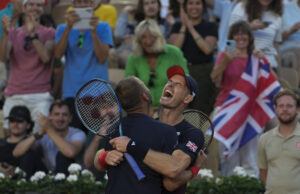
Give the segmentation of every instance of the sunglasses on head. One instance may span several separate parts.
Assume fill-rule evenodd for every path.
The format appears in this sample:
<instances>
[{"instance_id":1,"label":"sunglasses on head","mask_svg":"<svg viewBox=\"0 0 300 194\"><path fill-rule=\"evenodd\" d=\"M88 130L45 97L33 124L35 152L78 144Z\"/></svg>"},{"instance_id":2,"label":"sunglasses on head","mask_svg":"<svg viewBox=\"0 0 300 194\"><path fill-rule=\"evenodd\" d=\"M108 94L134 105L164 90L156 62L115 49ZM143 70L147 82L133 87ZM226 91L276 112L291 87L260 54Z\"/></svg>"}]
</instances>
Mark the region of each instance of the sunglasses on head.
<instances>
[{"instance_id":1,"label":"sunglasses on head","mask_svg":"<svg viewBox=\"0 0 300 194\"><path fill-rule=\"evenodd\" d=\"M78 36L78 40L77 45L78 48L83 48L84 40L84 33L82 32L80 32Z\"/></svg>"},{"instance_id":2,"label":"sunglasses on head","mask_svg":"<svg viewBox=\"0 0 300 194\"><path fill-rule=\"evenodd\" d=\"M150 73L150 78L148 84L149 87L154 87L154 80L153 80L156 76L156 72L153 70L151 70Z\"/></svg>"}]
</instances>

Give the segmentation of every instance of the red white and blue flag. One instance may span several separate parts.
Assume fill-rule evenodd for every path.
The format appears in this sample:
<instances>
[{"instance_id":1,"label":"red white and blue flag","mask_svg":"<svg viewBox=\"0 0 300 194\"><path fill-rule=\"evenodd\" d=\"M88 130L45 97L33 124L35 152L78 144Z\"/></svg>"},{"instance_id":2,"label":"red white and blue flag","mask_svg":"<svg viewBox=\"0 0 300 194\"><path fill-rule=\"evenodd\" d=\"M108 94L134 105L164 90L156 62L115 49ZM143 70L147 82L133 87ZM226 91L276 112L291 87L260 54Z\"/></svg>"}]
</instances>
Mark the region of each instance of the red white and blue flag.
<instances>
[{"instance_id":1,"label":"red white and blue flag","mask_svg":"<svg viewBox=\"0 0 300 194\"><path fill-rule=\"evenodd\" d=\"M225 145L227 149L225 154L226 158L231 156L241 147L258 134L262 132L264 127L270 119L274 118L275 114L272 100L274 95L281 90L280 84L272 73L270 73L270 66L266 59L259 59L253 56L249 58L245 72L242 73L241 78L236 85L220 108L216 113L214 117L213 123L215 127L215 132L214 137Z\"/></svg>"}]
</instances>

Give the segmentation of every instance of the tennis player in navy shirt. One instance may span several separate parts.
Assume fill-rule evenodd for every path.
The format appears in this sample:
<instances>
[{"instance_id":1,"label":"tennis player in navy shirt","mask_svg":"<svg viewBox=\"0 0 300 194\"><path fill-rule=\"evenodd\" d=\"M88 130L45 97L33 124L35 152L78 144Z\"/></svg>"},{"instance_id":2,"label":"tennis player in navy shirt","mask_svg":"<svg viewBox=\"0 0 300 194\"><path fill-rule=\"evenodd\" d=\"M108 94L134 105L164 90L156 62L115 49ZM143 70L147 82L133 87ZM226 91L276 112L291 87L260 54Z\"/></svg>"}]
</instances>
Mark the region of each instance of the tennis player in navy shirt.
<instances>
[{"instance_id":1,"label":"tennis player in navy shirt","mask_svg":"<svg viewBox=\"0 0 300 194\"><path fill-rule=\"evenodd\" d=\"M164 153L171 154L177 142L177 137L175 128L163 123L148 116L148 114L152 100L149 90L137 77L130 77L120 81L116 88L116 93L120 100L122 107L129 114L124 118L122 120L122 125L123 133L131 139L127 148L132 154L140 168L146 176L143 180L138 181L136 176L126 160L123 159L123 153L114 150L110 144L107 143L106 150L113 150L109 152L102 152L97 156L96 168L101 169L106 169L102 162L98 162L105 153L105 161L107 165L108 181L106 189L106 193L115 194L125 193L128 194L134 193L139 194L157 194L162 192L162 188L161 185L163 177L157 172L153 170L143 162L143 160L149 148ZM136 150L135 143L140 145ZM115 133L115 137L120 135Z\"/></svg>"},{"instance_id":2,"label":"tennis player in navy shirt","mask_svg":"<svg viewBox=\"0 0 300 194\"><path fill-rule=\"evenodd\" d=\"M203 133L198 129L194 127L185 120L184 119L182 114L186 107L196 99L199 94L197 88L197 83L192 77L186 74L180 66L173 66L168 69L167 74L169 81L165 86L160 101L162 107L159 120L176 128L178 137L178 142L171 155L154 150L150 148L147 150L144 144L136 143L135 147L143 147L139 149L148 151L147 152L143 160L143 162L157 172L164 175L163 182L164 189L163 189L162 193L185 193L185 183L189 180L196 176L206 159L206 156L202 150L204 139ZM129 147L130 139L123 136L114 139L110 141L116 149L122 152L130 152Z\"/></svg>"}]
</instances>

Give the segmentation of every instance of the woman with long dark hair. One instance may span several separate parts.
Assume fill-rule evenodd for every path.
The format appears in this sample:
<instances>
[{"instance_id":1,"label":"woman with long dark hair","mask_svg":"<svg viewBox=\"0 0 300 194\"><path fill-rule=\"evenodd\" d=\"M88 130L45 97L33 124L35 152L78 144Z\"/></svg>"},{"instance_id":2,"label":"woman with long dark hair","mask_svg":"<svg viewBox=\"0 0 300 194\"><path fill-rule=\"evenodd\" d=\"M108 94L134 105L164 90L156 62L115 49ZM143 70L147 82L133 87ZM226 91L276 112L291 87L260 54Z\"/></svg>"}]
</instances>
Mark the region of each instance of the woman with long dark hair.
<instances>
[{"instance_id":1,"label":"woman with long dark hair","mask_svg":"<svg viewBox=\"0 0 300 194\"><path fill-rule=\"evenodd\" d=\"M275 71L278 66L280 59L278 49L279 43L282 39L281 28L282 30L282 18L281 18L283 10L282 0L247 0L238 4L233 11L230 20L230 25L237 21L242 20L249 22L249 23L254 35L255 48L261 50L264 54Z\"/></svg>"},{"instance_id":2,"label":"woman with long dark hair","mask_svg":"<svg viewBox=\"0 0 300 194\"><path fill-rule=\"evenodd\" d=\"M206 9L206 4L204 0L184 0L184 2L180 9L180 14L181 22L175 23L173 27L170 35L169 42L182 50L189 64L188 68L192 77L194 77L197 82L199 86L199 90L200 94L198 101L194 104L193 108L196 108L208 114L212 111L215 94L215 88L209 76L211 72L213 65L213 52L216 46L217 38L218 34L217 27L215 23L208 22L203 19L204 14Z\"/></svg>"}]
</instances>

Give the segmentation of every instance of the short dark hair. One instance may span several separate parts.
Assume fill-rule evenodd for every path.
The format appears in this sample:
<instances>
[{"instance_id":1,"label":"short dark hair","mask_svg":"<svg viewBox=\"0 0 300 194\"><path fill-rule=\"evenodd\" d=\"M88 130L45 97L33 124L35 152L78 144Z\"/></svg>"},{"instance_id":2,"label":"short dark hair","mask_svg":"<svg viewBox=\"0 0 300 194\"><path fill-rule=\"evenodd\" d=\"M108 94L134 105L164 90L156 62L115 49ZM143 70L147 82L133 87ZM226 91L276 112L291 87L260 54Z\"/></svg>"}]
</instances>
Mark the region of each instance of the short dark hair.
<instances>
[{"instance_id":1,"label":"short dark hair","mask_svg":"<svg viewBox=\"0 0 300 194\"><path fill-rule=\"evenodd\" d=\"M289 96L291 96L295 101L298 108L300 104L299 100L299 96L296 93L289 89L285 89L279 92L274 96L273 101L274 105L277 106L277 100L281 97L286 95Z\"/></svg>"},{"instance_id":2,"label":"short dark hair","mask_svg":"<svg viewBox=\"0 0 300 194\"><path fill-rule=\"evenodd\" d=\"M72 115L72 113L69 105L66 101L60 100L56 100L58 101L53 102L50 107L49 112L51 113L53 110L55 106L56 108L56 106L60 108L61 107L66 106L67 107L70 114Z\"/></svg>"},{"instance_id":3,"label":"short dark hair","mask_svg":"<svg viewBox=\"0 0 300 194\"><path fill-rule=\"evenodd\" d=\"M120 81L116 87L115 91L120 101L122 108L127 112L135 110L141 107L141 95L143 94L144 90L143 86L140 84L138 78L134 77L135 76L130 76Z\"/></svg>"}]
</instances>

